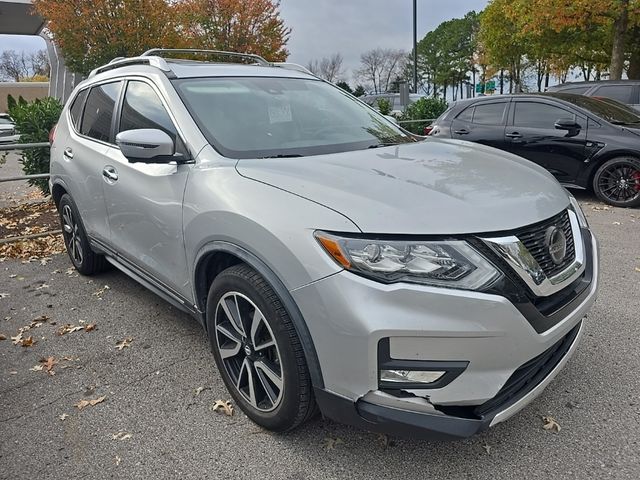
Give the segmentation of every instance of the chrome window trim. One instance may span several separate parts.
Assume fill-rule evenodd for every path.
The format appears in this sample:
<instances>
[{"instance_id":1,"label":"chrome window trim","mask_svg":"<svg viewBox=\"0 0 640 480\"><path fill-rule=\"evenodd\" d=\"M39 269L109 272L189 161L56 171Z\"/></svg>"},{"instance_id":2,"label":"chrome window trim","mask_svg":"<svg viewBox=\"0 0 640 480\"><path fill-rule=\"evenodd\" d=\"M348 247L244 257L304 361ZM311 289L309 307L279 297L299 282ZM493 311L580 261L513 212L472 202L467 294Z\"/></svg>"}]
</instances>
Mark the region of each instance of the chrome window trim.
<instances>
[{"instance_id":1,"label":"chrome window trim","mask_svg":"<svg viewBox=\"0 0 640 480\"><path fill-rule=\"evenodd\" d=\"M582 235L576 213L569 208L567 212L569 217L575 248L575 257L573 262L565 269L552 277L547 277L535 259L520 240L515 235L498 237L480 237L480 239L511 267L537 297L545 297L553 294L561 290L573 282L585 270L585 253Z\"/></svg>"}]
</instances>

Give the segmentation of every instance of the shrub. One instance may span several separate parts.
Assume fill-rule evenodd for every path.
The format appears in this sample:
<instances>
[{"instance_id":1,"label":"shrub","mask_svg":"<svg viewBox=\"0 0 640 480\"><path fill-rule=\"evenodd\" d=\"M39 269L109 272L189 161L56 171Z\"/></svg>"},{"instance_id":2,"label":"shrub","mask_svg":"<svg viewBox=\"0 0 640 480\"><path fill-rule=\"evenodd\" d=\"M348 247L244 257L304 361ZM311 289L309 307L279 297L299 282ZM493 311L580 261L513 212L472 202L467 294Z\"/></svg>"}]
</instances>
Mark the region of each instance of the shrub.
<instances>
[{"instance_id":1,"label":"shrub","mask_svg":"<svg viewBox=\"0 0 640 480\"><path fill-rule=\"evenodd\" d=\"M16 128L20 135L20 143L39 143L48 141L50 131L58 121L63 106L56 98L48 97L28 102L21 97L17 101L9 95L8 102L8 112L16 124ZM38 174L49 173L50 151L49 147L33 148L21 151L20 163L22 164L25 174ZM43 179L29 180L29 184L38 187L45 195L49 195L48 179Z\"/></svg>"},{"instance_id":2,"label":"shrub","mask_svg":"<svg viewBox=\"0 0 640 480\"><path fill-rule=\"evenodd\" d=\"M448 108L448 104L443 98L423 97L408 106L400 117L400 121L430 119L436 119ZM424 131L424 127L428 126L432 122L415 122L402 124L403 128L417 134L422 135Z\"/></svg>"},{"instance_id":3,"label":"shrub","mask_svg":"<svg viewBox=\"0 0 640 480\"><path fill-rule=\"evenodd\" d=\"M391 113L392 109L392 105L390 101L386 98L382 97L384 98L379 98L377 101L377 105L379 112L383 115L388 115Z\"/></svg>"}]
</instances>

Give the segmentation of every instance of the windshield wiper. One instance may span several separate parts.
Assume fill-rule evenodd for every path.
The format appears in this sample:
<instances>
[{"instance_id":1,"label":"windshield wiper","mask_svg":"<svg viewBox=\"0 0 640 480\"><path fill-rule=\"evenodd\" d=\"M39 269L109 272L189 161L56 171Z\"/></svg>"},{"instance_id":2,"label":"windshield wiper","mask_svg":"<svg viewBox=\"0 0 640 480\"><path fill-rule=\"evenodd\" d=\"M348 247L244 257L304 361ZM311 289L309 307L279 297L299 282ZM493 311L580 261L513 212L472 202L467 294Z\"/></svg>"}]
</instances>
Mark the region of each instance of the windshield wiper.
<instances>
[{"instance_id":1,"label":"windshield wiper","mask_svg":"<svg viewBox=\"0 0 640 480\"><path fill-rule=\"evenodd\" d=\"M275 158L292 158L301 157L304 155L298 154L278 154L274 155L262 157L260 157L264 159Z\"/></svg>"},{"instance_id":2,"label":"windshield wiper","mask_svg":"<svg viewBox=\"0 0 640 480\"><path fill-rule=\"evenodd\" d=\"M394 146L400 144L396 142L390 142L388 143L383 143L373 144L367 147L367 148L371 149L376 148L382 148L380 147Z\"/></svg>"}]
</instances>

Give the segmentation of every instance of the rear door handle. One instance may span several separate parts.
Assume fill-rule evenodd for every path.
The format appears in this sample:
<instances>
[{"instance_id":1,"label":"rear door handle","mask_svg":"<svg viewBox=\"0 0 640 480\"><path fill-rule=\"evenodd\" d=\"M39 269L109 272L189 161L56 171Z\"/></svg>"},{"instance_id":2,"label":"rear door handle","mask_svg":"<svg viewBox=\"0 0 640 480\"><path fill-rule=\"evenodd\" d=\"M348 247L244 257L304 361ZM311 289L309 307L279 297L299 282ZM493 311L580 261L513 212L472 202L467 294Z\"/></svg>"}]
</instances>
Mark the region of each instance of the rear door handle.
<instances>
[{"instance_id":1,"label":"rear door handle","mask_svg":"<svg viewBox=\"0 0 640 480\"><path fill-rule=\"evenodd\" d=\"M69 159L73 159L73 152L71 148L70 147L66 147L63 152L63 156Z\"/></svg>"},{"instance_id":2,"label":"rear door handle","mask_svg":"<svg viewBox=\"0 0 640 480\"><path fill-rule=\"evenodd\" d=\"M506 133L505 136L513 139L522 138L522 135L517 132L513 132L511 133Z\"/></svg>"},{"instance_id":3,"label":"rear door handle","mask_svg":"<svg viewBox=\"0 0 640 480\"><path fill-rule=\"evenodd\" d=\"M118 174L115 168L111 166L105 166L102 172L103 177L110 183L115 182L118 180Z\"/></svg>"},{"instance_id":4,"label":"rear door handle","mask_svg":"<svg viewBox=\"0 0 640 480\"><path fill-rule=\"evenodd\" d=\"M464 135L471 133L466 129L458 129L460 130L455 130L453 134Z\"/></svg>"}]
</instances>

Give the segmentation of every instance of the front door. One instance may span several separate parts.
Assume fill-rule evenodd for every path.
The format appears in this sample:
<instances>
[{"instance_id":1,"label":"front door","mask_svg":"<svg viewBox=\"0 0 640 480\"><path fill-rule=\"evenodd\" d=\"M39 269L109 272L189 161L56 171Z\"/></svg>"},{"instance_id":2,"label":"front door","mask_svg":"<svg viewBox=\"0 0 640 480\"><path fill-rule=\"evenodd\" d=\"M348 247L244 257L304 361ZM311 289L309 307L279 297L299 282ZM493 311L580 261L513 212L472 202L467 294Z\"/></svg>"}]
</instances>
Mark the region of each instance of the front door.
<instances>
[{"instance_id":1,"label":"front door","mask_svg":"<svg viewBox=\"0 0 640 480\"><path fill-rule=\"evenodd\" d=\"M533 100L515 100L512 104L513 113L505 131L505 149L517 155L521 156L538 164L550 171L560 182L573 183L586 157L587 125L587 119L562 106ZM555 122L560 119L573 119L581 128L569 131L555 128Z\"/></svg>"},{"instance_id":2,"label":"front door","mask_svg":"<svg viewBox=\"0 0 640 480\"><path fill-rule=\"evenodd\" d=\"M186 263L182 225L182 206L184 190L190 169L190 165L130 163L117 147L111 147L108 155L110 161L103 166L104 187L110 228L110 243L118 254L148 274L184 297L189 297L189 278ZM175 127L154 87L145 81L132 80L127 82L116 132L147 128L161 129L170 135L178 145L182 145Z\"/></svg>"},{"instance_id":3,"label":"front door","mask_svg":"<svg viewBox=\"0 0 640 480\"><path fill-rule=\"evenodd\" d=\"M451 134L452 138L470 141L498 148L502 148L502 144L504 140L504 124L505 112L508 102L504 101L498 102L483 102L476 104L470 106L459 114L451 123Z\"/></svg>"}]
</instances>

